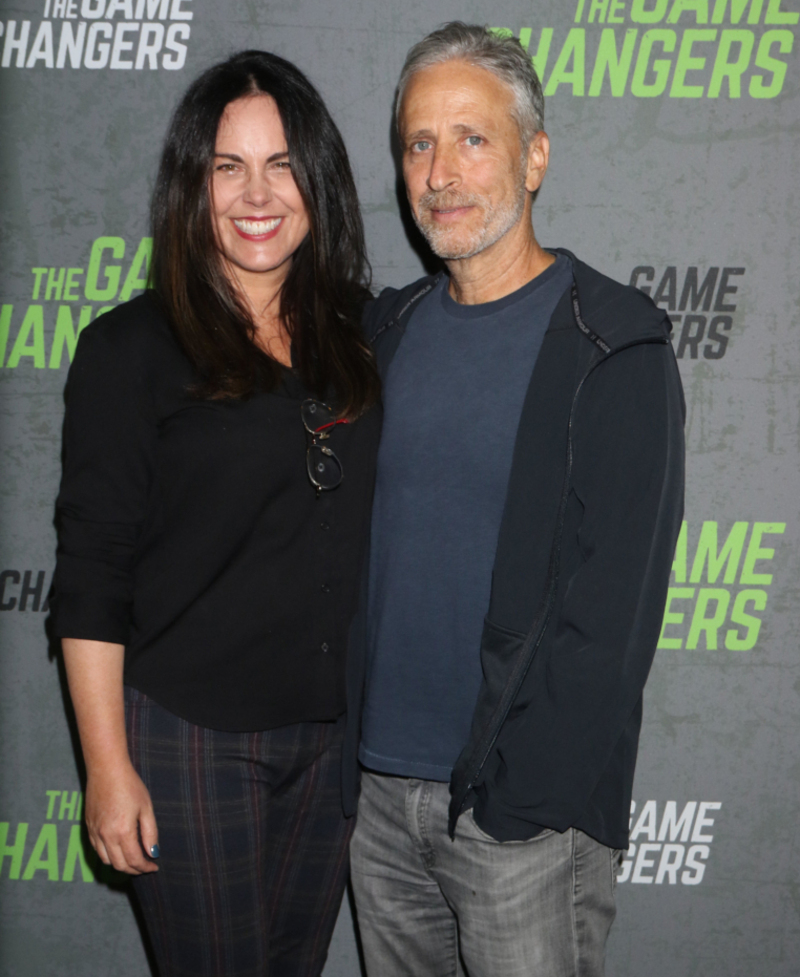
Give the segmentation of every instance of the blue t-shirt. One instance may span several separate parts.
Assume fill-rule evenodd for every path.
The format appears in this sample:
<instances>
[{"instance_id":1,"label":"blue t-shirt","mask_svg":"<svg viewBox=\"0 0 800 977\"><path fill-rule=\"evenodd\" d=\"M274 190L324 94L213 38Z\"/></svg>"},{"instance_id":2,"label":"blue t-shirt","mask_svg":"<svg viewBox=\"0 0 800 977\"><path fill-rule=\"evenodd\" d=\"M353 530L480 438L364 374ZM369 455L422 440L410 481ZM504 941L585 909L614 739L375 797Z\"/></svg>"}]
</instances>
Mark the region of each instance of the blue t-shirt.
<instances>
[{"instance_id":1,"label":"blue t-shirt","mask_svg":"<svg viewBox=\"0 0 800 977\"><path fill-rule=\"evenodd\" d=\"M563 255L555 263L519 290L499 300L479 305L460 305L449 296L446 277L420 303L411 318L384 385L385 414L372 519L368 615L368 668L360 760L370 770L445 782L466 741L481 680L480 640L490 595L491 577L519 418L535 361L556 304L572 280L571 265Z\"/></svg>"}]
</instances>

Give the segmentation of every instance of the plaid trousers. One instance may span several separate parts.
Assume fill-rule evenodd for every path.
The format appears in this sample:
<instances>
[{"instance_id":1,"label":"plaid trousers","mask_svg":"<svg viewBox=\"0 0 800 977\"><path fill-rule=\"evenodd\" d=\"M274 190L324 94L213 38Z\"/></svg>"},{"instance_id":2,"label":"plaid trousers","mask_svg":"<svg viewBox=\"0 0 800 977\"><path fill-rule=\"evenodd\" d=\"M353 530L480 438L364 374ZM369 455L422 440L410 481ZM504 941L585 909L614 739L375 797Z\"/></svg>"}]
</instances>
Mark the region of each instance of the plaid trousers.
<instances>
[{"instance_id":1,"label":"plaid trousers","mask_svg":"<svg viewBox=\"0 0 800 977\"><path fill-rule=\"evenodd\" d=\"M159 872L136 877L132 882L143 912L161 977L318 977L322 970L347 879L349 841L355 818L344 819L340 797L340 770L343 721L300 723L261 732L231 733L202 728L174 716L140 692L125 687L126 724L131 760L151 793L159 834Z\"/></svg>"}]
</instances>

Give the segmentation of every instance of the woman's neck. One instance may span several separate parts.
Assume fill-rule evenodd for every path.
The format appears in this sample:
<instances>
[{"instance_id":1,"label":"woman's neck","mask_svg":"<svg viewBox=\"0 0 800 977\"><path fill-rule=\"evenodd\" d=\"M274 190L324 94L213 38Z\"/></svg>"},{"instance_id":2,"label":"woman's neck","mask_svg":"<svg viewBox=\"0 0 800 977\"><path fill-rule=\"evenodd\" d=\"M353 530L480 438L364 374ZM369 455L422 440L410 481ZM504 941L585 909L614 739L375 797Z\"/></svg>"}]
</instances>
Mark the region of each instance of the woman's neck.
<instances>
[{"instance_id":1,"label":"woman's neck","mask_svg":"<svg viewBox=\"0 0 800 977\"><path fill-rule=\"evenodd\" d=\"M229 275L234 287L242 298L256 328L255 342L268 355L284 366L291 366L291 338L281 318L280 311L280 296L285 274L278 280L272 276L264 274L243 273L238 269L229 268Z\"/></svg>"}]
</instances>

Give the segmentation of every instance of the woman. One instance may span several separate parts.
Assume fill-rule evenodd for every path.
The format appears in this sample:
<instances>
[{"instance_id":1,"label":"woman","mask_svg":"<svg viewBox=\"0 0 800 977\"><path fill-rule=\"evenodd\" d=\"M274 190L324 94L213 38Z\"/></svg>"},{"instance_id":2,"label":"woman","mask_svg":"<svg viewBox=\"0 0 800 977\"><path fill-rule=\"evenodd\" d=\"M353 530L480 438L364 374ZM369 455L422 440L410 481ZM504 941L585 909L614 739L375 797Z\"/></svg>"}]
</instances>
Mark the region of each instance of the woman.
<instances>
[{"instance_id":1,"label":"woman","mask_svg":"<svg viewBox=\"0 0 800 977\"><path fill-rule=\"evenodd\" d=\"M363 236L356 193L343 141L317 92L293 65L274 55L248 50L209 70L192 85L177 110L167 137L154 196L152 290L100 318L83 332L68 381L63 480L58 502L59 546L54 609L87 768L86 819L90 838L102 861L133 876L162 975L317 975L322 968L345 882L350 824L342 815L339 787L345 647L370 508L380 422L377 372L358 325L366 292Z\"/></svg>"}]
</instances>

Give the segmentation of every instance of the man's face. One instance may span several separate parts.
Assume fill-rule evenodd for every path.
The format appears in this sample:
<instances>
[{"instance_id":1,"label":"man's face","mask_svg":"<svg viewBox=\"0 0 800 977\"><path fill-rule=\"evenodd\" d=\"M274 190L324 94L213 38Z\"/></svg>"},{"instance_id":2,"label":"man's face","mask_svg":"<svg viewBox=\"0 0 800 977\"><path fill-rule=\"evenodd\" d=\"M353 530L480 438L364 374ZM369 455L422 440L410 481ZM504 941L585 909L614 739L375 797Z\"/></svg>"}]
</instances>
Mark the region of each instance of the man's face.
<instances>
[{"instance_id":1,"label":"man's face","mask_svg":"<svg viewBox=\"0 0 800 977\"><path fill-rule=\"evenodd\" d=\"M513 115L514 95L508 86L489 71L458 60L452 60L417 71L407 85L402 102L399 127L403 153L403 169L409 202L416 222L435 253L445 259L469 258L491 247L519 222L526 210L528 191L537 188L545 172L531 174L528 147L522 148L517 122Z\"/></svg>"}]
</instances>

